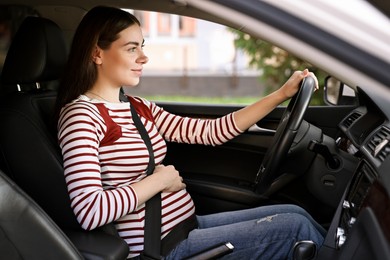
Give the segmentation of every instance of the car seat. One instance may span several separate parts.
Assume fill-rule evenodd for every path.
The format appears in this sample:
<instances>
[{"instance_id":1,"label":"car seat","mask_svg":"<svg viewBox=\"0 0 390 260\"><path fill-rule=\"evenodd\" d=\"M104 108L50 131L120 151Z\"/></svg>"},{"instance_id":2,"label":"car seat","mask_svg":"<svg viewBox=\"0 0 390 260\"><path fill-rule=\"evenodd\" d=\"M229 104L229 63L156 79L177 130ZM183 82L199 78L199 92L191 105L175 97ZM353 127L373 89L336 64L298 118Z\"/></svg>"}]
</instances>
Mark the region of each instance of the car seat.
<instances>
[{"instance_id":1,"label":"car seat","mask_svg":"<svg viewBox=\"0 0 390 260\"><path fill-rule=\"evenodd\" d=\"M7 176L0 170L0 255L2 259L69 259L74 260L83 258L81 254L69 239L40 207L21 189Z\"/></svg>"},{"instance_id":2,"label":"car seat","mask_svg":"<svg viewBox=\"0 0 390 260\"><path fill-rule=\"evenodd\" d=\"M111 229L110 234L99 229L91 231L82 230L71 208L63 172L62 157L57 141L55 124L51 121L56 98L56 85L61 76L67 57L67 51L63 33L59 27L53 21L40 17L27 17L22 23L13 40L7 54L2 73L0 97L0 118L1 122L0 133L0 166L5 173L38 204L67 235L86 259L125 259L128 254L128 245Z\"/></svg>"}]
</instances>

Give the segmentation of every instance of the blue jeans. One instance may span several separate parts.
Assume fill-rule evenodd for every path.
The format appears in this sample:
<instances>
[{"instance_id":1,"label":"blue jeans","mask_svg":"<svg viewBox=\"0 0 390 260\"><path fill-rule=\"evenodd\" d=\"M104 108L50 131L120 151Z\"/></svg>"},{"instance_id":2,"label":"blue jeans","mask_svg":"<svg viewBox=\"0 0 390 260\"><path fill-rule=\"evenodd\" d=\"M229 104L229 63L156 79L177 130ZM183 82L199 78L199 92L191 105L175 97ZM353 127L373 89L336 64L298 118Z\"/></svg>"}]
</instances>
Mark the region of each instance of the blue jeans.
<instances>
[{"instance_id":1,"label":"blue jeans","mask_svg":"<svg viewBox=\"0 0 390 260\"><path fill-rule=\"evenodd\" d=\"M270 206L265 206L252 209L220 213L201 216L197 216L199 227L189 233L188 238L180 243L165 259L182 259L217 244L224 242L231 242L234 247L233 252L223 257L223 259L261 259L265 260L276 259L291 259L293 246L298 241L307 240L311 240L319 247L322 245L326 231L317 223L312 218L304 209L294 205L274 205Z\"/></svg>"}]
</instances>

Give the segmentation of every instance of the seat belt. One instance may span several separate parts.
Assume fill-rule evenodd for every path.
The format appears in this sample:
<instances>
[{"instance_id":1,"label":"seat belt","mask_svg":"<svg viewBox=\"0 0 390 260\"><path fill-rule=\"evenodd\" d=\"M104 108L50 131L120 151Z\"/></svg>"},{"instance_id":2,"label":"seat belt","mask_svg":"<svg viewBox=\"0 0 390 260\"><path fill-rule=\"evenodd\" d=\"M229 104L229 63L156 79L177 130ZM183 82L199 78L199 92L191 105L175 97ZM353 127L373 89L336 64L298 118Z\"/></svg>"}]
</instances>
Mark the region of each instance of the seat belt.
<instances>
[{"instance_id":1,"label":"seat belt","mask_svg":"<svg viewBox=\"0 0 390 260\"><path fill-rule=\"evenodd\" d=\"M159 192L145 203L144 240L144 250L141 254L141 259L161 259L161 193ZM145 143L147 147L149 154L149 161L146 174L151 175L154 171L155 166L154 155L152 146L150 138L135 109L133 105L129 101L127 97L121 92L120 96L120 100L129 103L132 116L134 122L137 129Z\"/></svg>"},{"instance_id":2,"label":"seat belt","mask_svg":"<svg viewBox=\"0 0 390 260\"><path fill-rule=\"evenodd\" d=\"M168 254L179 242L187 238L189 232L198 226L196 217L194 215L176 226L161 242L161 193L158 193L146 202L145 209L144 242L144 250L140 255L140 259L145 260L158 260L163 259L161 252L164 255ZM129 103L133 120L148 149L149 155L149 161L146 174L149 175L153 173L155 168L154 155L150 138L136 111L135 107L132 104L121 88L121 91L119 97L120 101ZM222 245L218 244L192 257L191 259L215 259L233 251L234 246L228 243Z\"/></svg>"}]
</instances>

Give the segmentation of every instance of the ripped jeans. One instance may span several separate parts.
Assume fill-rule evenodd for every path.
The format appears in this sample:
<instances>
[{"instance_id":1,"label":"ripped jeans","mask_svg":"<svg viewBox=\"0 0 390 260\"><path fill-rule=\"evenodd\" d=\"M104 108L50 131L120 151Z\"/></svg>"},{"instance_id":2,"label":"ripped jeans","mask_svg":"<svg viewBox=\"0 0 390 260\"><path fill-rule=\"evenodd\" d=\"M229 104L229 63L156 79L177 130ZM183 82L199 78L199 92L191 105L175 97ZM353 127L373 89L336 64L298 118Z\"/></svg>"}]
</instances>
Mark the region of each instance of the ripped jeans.
<instances>
[{"instance_id":1,"label":"ripped jeans","mask_svg":"<svg viewBox=\"0 0 390 260\"><path fill-rule=\"evenodd\" d=\"M311 240L316 244L318 249L322 245L326 231L317 223L312 218L304 209L294 205L274 205L270 206L265 206L252 209L213 214L197 217L199 227L189 233L188 238L180 243L165 259L182 259L219 243L230 241L234 247L234 251L221 259L261 259L265 260L282 259L292 259L292 251L294 244L298 241L307 240Z\"/></svg>"}]
</instances>

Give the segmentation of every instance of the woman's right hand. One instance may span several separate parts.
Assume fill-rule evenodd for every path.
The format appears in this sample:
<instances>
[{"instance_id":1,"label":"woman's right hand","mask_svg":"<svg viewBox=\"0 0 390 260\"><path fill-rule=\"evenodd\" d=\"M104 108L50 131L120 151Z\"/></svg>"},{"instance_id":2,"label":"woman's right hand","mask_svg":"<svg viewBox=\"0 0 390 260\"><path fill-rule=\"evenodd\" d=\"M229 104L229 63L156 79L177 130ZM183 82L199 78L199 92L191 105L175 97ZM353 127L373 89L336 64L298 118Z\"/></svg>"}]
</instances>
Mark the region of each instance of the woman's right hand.
<instances>
[{"instance_id":1,"label":"woman's right hand","mask_svg":"<svg viewBox=\"0 0 390 260\"><path fill-rule=\"evenodd\" d=\"M162 192L173 192L178 191L185 188L186 186L184 182L183 184L183 179L175 168L174 166L170 165L167 166L163 165L158 165L157 167L156 165L153 175L154 175L160 179L162 186L163 189Z\"/></svg>"},{"instance_id":2,"label":"woman's right hand","mask_svg":"<svg viewBox=\"0 0 390 260\"><path fill-rule=\"evenodd\" d=\"M151 198L156 194L160 192L175 192L183 189L187 186L183 183L183 179L177 170L171 165L167 166L163 165L156 166L153 174L147 176L141 180L132 184L131 185L137 195L138 201L138 206L144 203Z\"/></svg>"}]
</instances>

